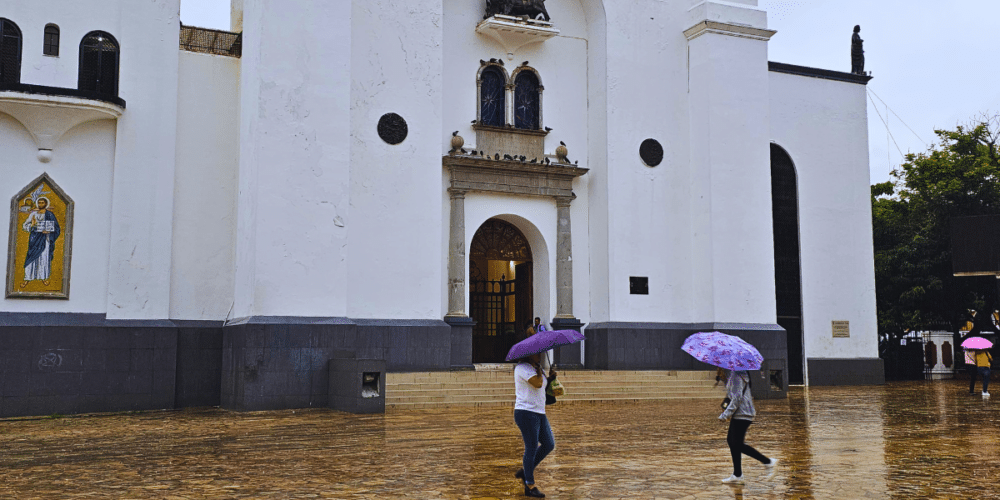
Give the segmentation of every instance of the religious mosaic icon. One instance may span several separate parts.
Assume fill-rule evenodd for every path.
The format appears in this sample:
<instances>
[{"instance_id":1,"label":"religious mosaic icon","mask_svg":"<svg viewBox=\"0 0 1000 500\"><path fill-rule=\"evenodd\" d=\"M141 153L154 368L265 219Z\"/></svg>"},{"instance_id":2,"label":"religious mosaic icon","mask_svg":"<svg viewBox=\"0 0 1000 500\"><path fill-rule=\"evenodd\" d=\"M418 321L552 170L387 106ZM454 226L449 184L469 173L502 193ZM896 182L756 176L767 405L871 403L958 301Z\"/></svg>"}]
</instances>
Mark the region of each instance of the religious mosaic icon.
<instances>
[{"instance_id":1,"label":"religious mosaic icon","mask_svg":"<svg viewBox=\"0 0 1000 500\"><path fill-rule=\"evenodd\" d=\"M35 298L68 299L70 270L72 225L74 204L72 200L44 173L11 199L11 207L6 298Z\"/></svg>"}]
</instances>

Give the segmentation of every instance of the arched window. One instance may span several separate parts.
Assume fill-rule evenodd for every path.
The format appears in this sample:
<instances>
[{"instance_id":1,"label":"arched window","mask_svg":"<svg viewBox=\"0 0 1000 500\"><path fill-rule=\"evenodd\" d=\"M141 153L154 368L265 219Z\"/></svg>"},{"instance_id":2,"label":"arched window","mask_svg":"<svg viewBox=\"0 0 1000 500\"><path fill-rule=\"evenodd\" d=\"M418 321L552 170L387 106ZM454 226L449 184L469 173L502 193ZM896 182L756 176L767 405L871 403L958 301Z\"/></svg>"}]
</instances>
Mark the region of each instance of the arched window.
<instances>
[{"instance_id":1,"label":"arched window","mask_svg":"<svg viewBox=\"0 0 1000 500\"><path fill-rule=\"evenodd\" d=\"M479 123L483 125L501 127L505 126L506 96L506 74L498 66L487 66L481 71L479 92L480 112Z\"/></svg>"},{"instance_id":2,"label":"arched window","mask_svg":"<svg viewBox=\"0 0 1000 500\"><path fill-rule=\"evenodd\" d=\"M540 99L540 93L542 89L538 76L533 71L525 70L518 73L515 79L514 96L514 126L519 129L536 130L541 128Z\"/></svg>"},{"instance_id":3,"label":"arched window","mask_svg":"<svg viewBox=\"0 0 1000 500\"><path fill-rule=\"evenodd\" d=\"M80 89L114 96L118 96L119 56L119 44L110 34L100 31L94 31L87 34L83 39L80 45L80 53L78 87Z\"/></svg>"},{"instance_id":4,"label":"arched window","mask_svg":"<svg viewBox=\"0 0 1000 500\"><path fill-rule=\"evenodd\" d=\"M44 30L43 55L58 56L59 54L60 33L59 26L52 24L47 24Z\"/></svg>"},{"instance_id":5,"label":"arched window","mask_svg":"<svg viewBox=\"0 0 1000 500\"><path fill-rule=\"evenodd\" d=\"M16 24L9 20L4 18L0 18L0 83L20 83L21 56L22 44L22 35L20 30Z\"/></svg>"},{"instance_id":6,"label":"arched window","mask_svg":"<svg viewBox=\"0 0 1000 500\"><path fill-rule=\"evenodd\" d=\"M804 380L803 353L803 329L799 232L797 181L794 163L788 153L776 144L770 143L773 241L777 323L787 331L788 381L792 384L801 384Z\"/></svg>"}]
</instances>

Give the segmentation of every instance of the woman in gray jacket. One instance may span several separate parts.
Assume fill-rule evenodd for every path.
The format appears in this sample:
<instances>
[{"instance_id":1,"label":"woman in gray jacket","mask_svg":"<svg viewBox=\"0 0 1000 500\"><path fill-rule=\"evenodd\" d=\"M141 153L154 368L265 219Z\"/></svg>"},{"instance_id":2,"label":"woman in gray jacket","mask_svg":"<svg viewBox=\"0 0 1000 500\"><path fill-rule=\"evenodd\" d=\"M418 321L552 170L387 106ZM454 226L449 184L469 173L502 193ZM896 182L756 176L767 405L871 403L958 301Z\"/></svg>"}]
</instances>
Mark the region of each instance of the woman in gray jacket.
<instances>
[{"instance_id":1,"label":"woman in gray jacket","mask_svg":"<svg viewBox=\"0 0 1000 500\"><path fill-rule=\"evenodd\" d=\"M747 371L732 371L728 378L727 385L729 404L718 418L724 422L731 417L728 431L727 442L731 452L734 469L733 475L721 481L725 483L740 484L744 483L741 461L741 456L745 454L757 460L769 468L773 468L777 463L777 459L767 457L745 443L746 432L752 423L756 413L750 388L750 377Z\"/></svg>"}]
</instances>

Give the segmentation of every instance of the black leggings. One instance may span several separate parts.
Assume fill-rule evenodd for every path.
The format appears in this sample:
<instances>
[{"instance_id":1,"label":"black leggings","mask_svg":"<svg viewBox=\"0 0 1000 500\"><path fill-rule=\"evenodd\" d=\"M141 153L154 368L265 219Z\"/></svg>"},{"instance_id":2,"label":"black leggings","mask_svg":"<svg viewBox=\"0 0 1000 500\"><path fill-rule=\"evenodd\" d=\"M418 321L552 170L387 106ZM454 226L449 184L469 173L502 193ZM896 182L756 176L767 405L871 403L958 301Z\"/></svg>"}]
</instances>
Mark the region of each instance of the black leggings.
<instances>
[{"instance_id":1,"label":"black leggings","mask_svg":"<svg viewBox=\"0 0 1000 500\"><path fill-rule=\"evenodd\" d=\"M731 452L735 476L742 476L741 454L745 454L759 461L764 464L770 463L770 459L745 443L745 438L748 428L754 422L747 420L735 419L731 419L727 438L727 442Z\"/></svg>"}]
</instances>

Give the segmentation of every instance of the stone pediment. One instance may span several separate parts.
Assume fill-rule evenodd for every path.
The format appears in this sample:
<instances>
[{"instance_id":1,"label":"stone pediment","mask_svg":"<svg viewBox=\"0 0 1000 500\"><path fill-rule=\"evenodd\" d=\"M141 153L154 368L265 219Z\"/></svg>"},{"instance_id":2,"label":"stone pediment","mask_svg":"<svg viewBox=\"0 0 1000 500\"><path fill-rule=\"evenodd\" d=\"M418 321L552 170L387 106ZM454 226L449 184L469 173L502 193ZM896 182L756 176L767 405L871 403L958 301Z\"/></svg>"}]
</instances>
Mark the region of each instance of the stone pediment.
<instances>
[{"instance_id":1,"label":"stone pediment","mask_svg":"<svg viewBox=\"0 0 1000 500\"><path fill-rule=\"evenodd\" d=\"M443 166L448 169L451 175L451 190L472 191L548 197L573 197L572 184L574 179L587 173L588 169L566 164L552 163L548 164L517 161L488 159L482 157L466 155L448 155L443 158Z\"/></svg>"}]
</instances>

